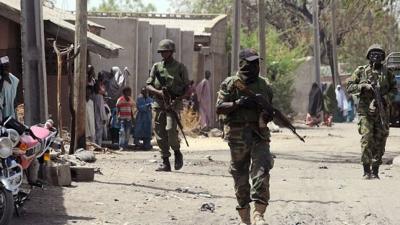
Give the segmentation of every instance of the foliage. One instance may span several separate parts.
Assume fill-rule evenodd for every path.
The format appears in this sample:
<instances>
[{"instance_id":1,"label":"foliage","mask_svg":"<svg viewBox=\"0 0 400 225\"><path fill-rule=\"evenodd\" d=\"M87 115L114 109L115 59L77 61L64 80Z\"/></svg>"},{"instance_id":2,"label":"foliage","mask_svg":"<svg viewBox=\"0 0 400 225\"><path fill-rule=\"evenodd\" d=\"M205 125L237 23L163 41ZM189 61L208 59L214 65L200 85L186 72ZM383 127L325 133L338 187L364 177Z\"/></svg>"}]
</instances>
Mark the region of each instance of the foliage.
<instances>
[{"instance_id":1,"label":"foliage","mask_svg":"<svg viewBox=\"0 0 400 225\"><path fill-rule=\"evenodd\" d=\"M115 12L119 11L132 12L152 12L156 11L156 7L152 4L150 3L146 5L141 1L143 0L102 0L102 3L97 7L92 8L91 11L106 12Z\"/></svg>"},{"instance_id":2,"label":"foliage","mask_svg":"<svg viewBox=\"0 0 400 225\"><path fill-rule=\"evenodd\" d=\"M267 31L266 39L267 39L266 43L267 49L266 59L263 61L266 65L267 69L267 77L272 87L274 94L273 104L285 113L292 113L291 104L293 98L294 86L294 77L293 72L298 66L302 62L298 60L304 56L306 49L304 44L291 48L288 43L282 42L280 39L280 35L275 29L271 28ZM257 32L253 32L249 35L242 33L241 38L241 43L243 48L251 48L258 49Z\"/></svg>"},{"instance_id":3,"label":"foliage","mask_svg":"<svg viewBox=\"0 0 400 225\"><path fill-rule=\"evenodd\" d=\"M337 39L336 43L333 43L331 30L332 18L331 12L333 0L318 0L319 9L321 56L322 63L330 65L333 71L333 63L332 48L333 44L339 45L338 54L342 62L348 62L350 67L355 67L361 63L365 63L364 51L374 42L382 43L389 51L393 50L399 38L399 31L398 24L400 12L400 3L396 0L344 0L336 1L337 9L336 23L337 31L336 33ZM290 48L294 48L305 41L309 43L308 54L313 55L313 31L312 27L313 19L311 0L269 0L265 2L265 16L267 23L281 33L280 39L288 44ZM202 12L225 13L231 16L233 1L223 0L172 0L180 10L185 10L189 12ZM242 26L244 31L248 34L256 31L258 23L257 18L257 1L251 0L242 0Z\"/></svg>"}]
</instances>

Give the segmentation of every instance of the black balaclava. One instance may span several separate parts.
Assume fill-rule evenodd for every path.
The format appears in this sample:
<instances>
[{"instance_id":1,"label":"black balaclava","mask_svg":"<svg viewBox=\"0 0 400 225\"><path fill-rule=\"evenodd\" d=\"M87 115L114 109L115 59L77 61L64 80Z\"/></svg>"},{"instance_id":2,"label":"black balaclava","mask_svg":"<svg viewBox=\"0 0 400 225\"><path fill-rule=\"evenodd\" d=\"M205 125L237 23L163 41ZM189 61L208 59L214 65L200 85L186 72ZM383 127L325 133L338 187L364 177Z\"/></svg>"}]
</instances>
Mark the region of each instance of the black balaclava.
<instances>
[{"instance_id":1,"label":"black balaclava","mask_svg":"<svg viewBox=\"0 0 400 225\"><path fill-rule=\"evenodd\" d=\"M251 61L241 60L239 64L240 66L239 71L239 75L243 81L247 84L250 84L256 81L259 75L259 59Z\"/></svg>"},{"instance_id":2,"label":"black balaclava","mask_svg":"<svg viewBox=\"0 0 400 225\"><path fill-rule=\"evenodd\" d=\"M385 57L385 53L379 50L373 50L369 53L368 57L370 61L370 65L371 65L373 69L380 69L382 66L382 61L384 61Z\"/></svg>"}]
</instances>

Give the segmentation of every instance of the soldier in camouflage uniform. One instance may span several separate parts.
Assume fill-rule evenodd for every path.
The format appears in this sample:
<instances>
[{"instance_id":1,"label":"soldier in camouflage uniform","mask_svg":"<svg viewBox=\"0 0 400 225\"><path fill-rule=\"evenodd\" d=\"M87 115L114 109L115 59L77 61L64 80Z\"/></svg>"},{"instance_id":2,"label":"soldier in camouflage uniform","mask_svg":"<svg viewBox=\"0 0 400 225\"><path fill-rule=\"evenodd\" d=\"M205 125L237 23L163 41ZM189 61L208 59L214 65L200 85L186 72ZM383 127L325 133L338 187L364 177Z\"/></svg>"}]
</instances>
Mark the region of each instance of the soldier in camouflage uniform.
<instances>
[{"instance_id":1,"label":"soldier in camouflage uniform","mask_svg":"<svg viewBox=\"0 0 400 225\"><path fill-rule=\"evenodd\" d=\"M391 71L387 70L382 63L385 58L385 52L380 45L374 44L368 49L366 57L369 61L368 65L358 67L349 79L347 83L347 89L348 93L353 94L359 97L358 116L359 114L358 130L361 136L361 145L362 153L361 160L363 164L364 175L362 176L366 179L376 178L379 179L379 167L382 163L382 157L385 151L386 140L389 134L389 123L388 119L389 111L389 106L393 100L397 92L395 78ZM385 116L382 123L380 115L377 107L377 103L375 99L372 84L379 84L379 90L383 103Z\"/></svg>"},{"instance_id":2,"label":"soldier in camouflage uniform","mask_svg":"<svg viewBox=\"0 0 400 225\"><path fill-rule=\"evenodd\" d=\"M240 68L238 73L234 76L229 77L223 81L218 95L217 108L217 113L225 115L224 123L225 135L229 145L231 154L231 160L230 173L233 175L235 192L238 203L237 209L241 219L241 224L251 224L250 213L250 204L253 200L255 204L253 219L253 224L261 225L266 224L264 218L264 214L270 198L269 187L269 172L273 165L273 160L271 156L269 144L270 142L270 133L266 125L272 118L259 108L256 98L246 97L246 95L237 89L233 85L236 80L242 80L249 89L268 100L272 102L272 90L264 78L259 77L259 57L256 51L252 49L245 49L240 52ZM249 179L252 181L250 186Z\"/></svg>"},{"instance_id":3,"label":"soldier in camouflage uniform","mask_svg":"<svg viewBox=\"0 0 400 225\"><path fill-rule=\"evenodd\" d=\"M177 122L172 114L165 109L170 107L178 113L182 108L182 103L181 98L185 93L189 83L188 76L188 72L184 64L177 61L173 58L173 54L175 51L175 45L173 41L168 39L160 41L158 51L162 56L163 60L154 64L151 70L150 75L147 81L147 89L154 97L154 102L153 107L155 111L155 127L154 129L158 145L161 151L161 156L163 161L159 168L155 170L169 172L171 169L169 158L171 156L170 149L171 147L174 152L175 158L175 170L181 169L183 165L183 156L180 150L180 142L178 137ZM164 95L163 88L172 97L172 105L167 107L164 103ZM165 88L157 77L162 78L165 82Z\"/></svg>"}]
</instances>

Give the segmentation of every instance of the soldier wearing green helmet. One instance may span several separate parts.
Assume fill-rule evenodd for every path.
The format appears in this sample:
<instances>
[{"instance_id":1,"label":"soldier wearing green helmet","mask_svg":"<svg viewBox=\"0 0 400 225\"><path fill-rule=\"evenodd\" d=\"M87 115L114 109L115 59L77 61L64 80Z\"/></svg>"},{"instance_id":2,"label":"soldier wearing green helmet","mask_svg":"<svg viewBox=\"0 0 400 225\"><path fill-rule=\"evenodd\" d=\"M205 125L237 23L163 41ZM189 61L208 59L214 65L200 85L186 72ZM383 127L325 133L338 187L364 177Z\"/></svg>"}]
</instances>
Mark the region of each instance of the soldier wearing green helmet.
<instances>
[{"instance_id":1,"label":"soldier wearing green helmet","mask_svg":"<svg viewBox=\"0 0 400 225\"><path fill-rule=\"evenodd\" d=\"M160 41L157 52L161 54L163 60L154 64L151 70L150 75L147 81L147 90L154 96L154 100L153 108L155 112L155 127L154 129L158 145L161 153L162 163L155 171L160 171L169 172L171 169L169 158L171 155L170 148L174 151L175 161L174 168L177 170L181 169L183 165L183 156L180 150L180 142L178 136L176 117L171 112L171 110L179 114L179 112L182 108L182 97L185 93L189 85L188 72L185 65L175 60L173 56L175 50L175 43L171 40L165 39ZM171 100L171 104L167 106L165 102L166 94Z\"/></svg>"},{"instance_id":2,"label":"soldier wearing green helmet","mask_svg":"<svg viewBox=\"0 0 400 225\"><path fill-rule=\"evenodd\" d=\"M356 95L359 99L359 106L357 110L359 115L358 130L361 136L361 147L362 153L361 160L363 165L364 179L379 179L379 167L382 163L382 157L385 151L386 140L389 134L389 123L388 118L390 105L397 93L395 77L392 72L385 67L383 63L385 59L386 54L383 48L378 44L372 44L367 51L366 57L369 61L369 64L357 68L347 82L347 93ZM378 105L382 105L382 110L380 110ZM377 95L381 100L377 101Z\"/></svg>"}]
</instances>

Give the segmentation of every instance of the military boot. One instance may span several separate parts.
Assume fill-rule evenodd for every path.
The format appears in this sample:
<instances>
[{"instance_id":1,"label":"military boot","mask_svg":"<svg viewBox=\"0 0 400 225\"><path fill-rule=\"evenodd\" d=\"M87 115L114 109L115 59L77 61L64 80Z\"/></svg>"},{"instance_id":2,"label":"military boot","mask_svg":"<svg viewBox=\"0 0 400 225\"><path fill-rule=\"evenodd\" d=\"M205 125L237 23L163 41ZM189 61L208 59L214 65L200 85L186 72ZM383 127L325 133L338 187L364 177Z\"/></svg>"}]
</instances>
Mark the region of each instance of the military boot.
<instances>
[{"instance_id":1,"label":"military boot","mask_svg":"<svg viewBox=\"0 0 400 225\"><path fill-rule=\"evenodd\" d=\"M259 203L256 202L253 216L253 225L268 225L264 219L264 214L266 210L267 205Z\"/></svg>"},{"instance_id":2,"label":"military boot","mask_svg":"<svg viewBox=\"0 0 400 225\"><path fill-rule=\"evenodd\" d=\"M183 166L183 156L181 152L182 151L177 150L179 151L175 151L174 156L175 154L175 160L174 169L176 170L180 170Z\"/></svg>"},{"instance_id":3,"label":"military boot","mask_svg":"<svg viewBox=\"0 0 400 225\"><path fill-rule=\"evenodd\" d=\"M247 208L237 209L238 213L240 217L241 222L240 225L251 225L250 212L250 207Z\"/></svg>"},{"instance_id":4,"label":"military boot","mask_svg":"<svg viewBox=\"0 0 400 225\"><path fill-rule=\"evenodd\" d=\"M163 162L162 163L156 170L158 172L170 172L171 170L170 162L168 157L164 157L166 158L163 158Z\"/></svg>"},{"instance_id":5,"label":"military boot","mask_svg":"<svg viewBox=\"0 0 400 225\"><path fill-rule=\"evenodd\" d=\"M377 166L372 166L372 176L370 176L374 179L380 179L379 174L379 165Z\"/></svg>"},{"instance_id":6,"label":"military boot","mask_svg":"<svg viewBox=\"0 0 400 225\"><path fill-rule=\"evenodd\" d=\"M363 171L364 169L363 179L371 179L371 169L369 164L363 164Z\"/></svg>"}]
</instances>

